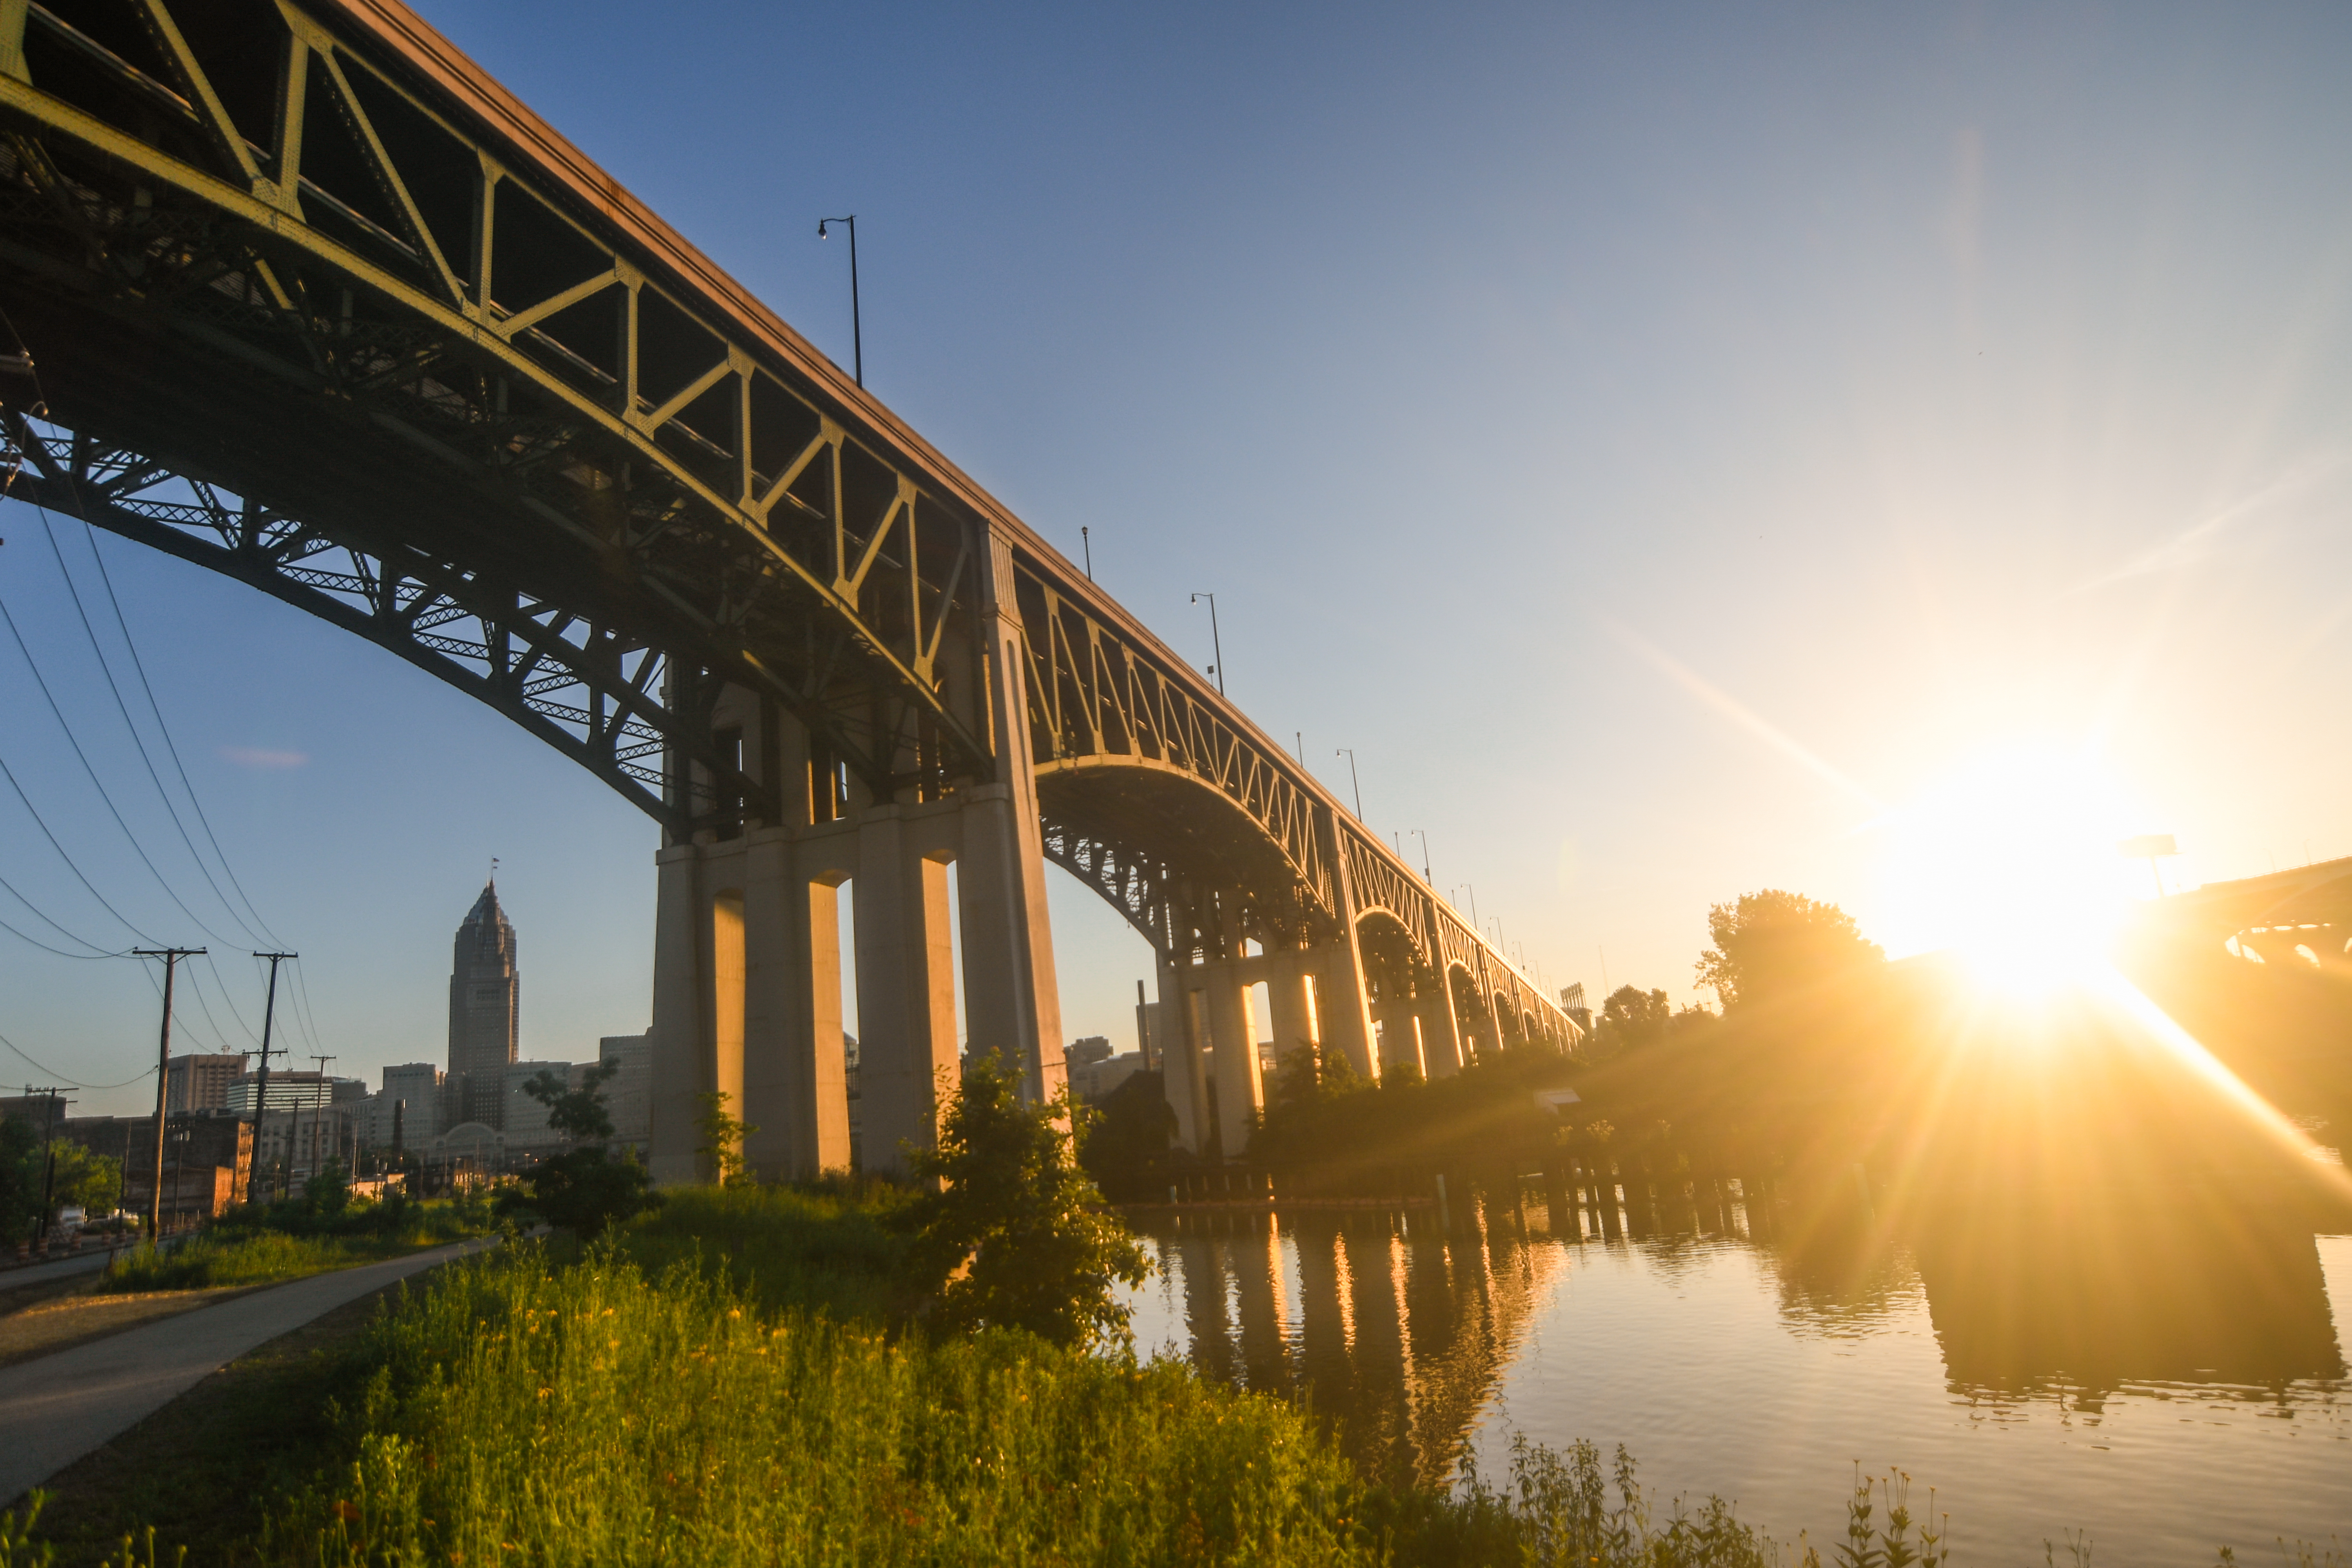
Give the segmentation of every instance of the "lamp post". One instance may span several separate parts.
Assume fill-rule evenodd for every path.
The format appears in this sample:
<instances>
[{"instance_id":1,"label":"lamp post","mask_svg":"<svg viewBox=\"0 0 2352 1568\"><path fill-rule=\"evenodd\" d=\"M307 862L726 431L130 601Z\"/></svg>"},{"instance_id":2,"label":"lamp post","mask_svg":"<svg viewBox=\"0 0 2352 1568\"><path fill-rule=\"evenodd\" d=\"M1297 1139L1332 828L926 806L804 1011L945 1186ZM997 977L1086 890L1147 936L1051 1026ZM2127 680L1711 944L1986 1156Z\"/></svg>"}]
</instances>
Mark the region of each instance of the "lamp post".
<instances>
[{"instance_id":1,"label":"lamp post","mask_svg":"<svg viewBox=\"0 0 2352 1568\"><path fill-rule=\"evenodd\" d=\"M821 219L818 232L821 239L829 238L827 225L836 223L844 224L848 231L852 276L854 374L856 383L862 389L862 321L860 309L855 224L855 215L843 217Z\"/></svg>"},{"instance_id":2,"label":"lamp post","mask_svg":"<svg viewBox=\"0 0 2352 1568\"><path fill-rule=\"evenodd\" d=\"M1360 787L1357 773L1355 755L1351 748L1335 748L1335 755L1347 755L1350 764L1351 788L1353 792L1357 815L1360 823L1363 819L1360 802Z\"/></svg>"},{"instance_id":3,"label":"lamp post","mask_svg":"<svg viewBox=\"0 0 2352 1568\"><path fill-rule=\"evenodd\" d=\"M1224 663L1222 657L1221 641L1215 602L1215 595L1212 593L1193 593L1192 602L1196 605L1204 598L1208 600L1212 614L1213 647L1215 661L1210 671L1215 678L1221 697L1225 695Z\"/></svg>"},{"instance_id":4,"label":"lamp post","mask_svg":"<svg viewBox=\"0 0 2352 1568\"><path fill-rule=\"evenodd\" d=\"M1086 574L1089 582L1093 581L1091 568L1090 538L1090 528L1082 524L1081 531Z\"/></svg>"},{"instance_id":5,"label":"lamp post","mask_svg":"<svg viewBox=\"0 0 2352 1568\"><path fill-rule=\"evenodd\" d=\"M1473 917L1474 929L1478 929L1479 923L1475 897L1475 886L1465 882L1458 890L1466 892L1469 896Z\"/></svg>"},{"instance_id":6,"label":"lamp post","mask_svg":"<svg viewBox=\"0 0 2352 1568\"><path fill-rule=\"evenodd\" d=\"M1431 871L1429 851L1425 830L1414 829L1416 837L1420 838L1423 849L1424 864L1424 882L1433 886L1433 878Z\"/></svg>"}]
</instances>

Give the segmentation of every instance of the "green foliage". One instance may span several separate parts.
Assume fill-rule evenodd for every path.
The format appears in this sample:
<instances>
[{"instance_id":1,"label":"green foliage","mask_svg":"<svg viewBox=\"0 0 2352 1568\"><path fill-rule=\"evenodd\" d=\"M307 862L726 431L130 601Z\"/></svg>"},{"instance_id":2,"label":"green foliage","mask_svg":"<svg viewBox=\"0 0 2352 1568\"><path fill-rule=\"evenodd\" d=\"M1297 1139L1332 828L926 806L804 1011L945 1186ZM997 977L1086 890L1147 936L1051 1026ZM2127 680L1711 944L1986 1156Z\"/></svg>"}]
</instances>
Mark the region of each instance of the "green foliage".
<instances>
[{"instance_id":1,"label":"green foliage","mask_svg":"<svg viewBox=\"0 0 2352 1568\"><path fill-rule=\"evenodd\" d=\"M131 1293L250 1285L311 1275L386 1257L408 1248L377 1239L322 1237L301 1237L268 1231L240 1237L202 1236L163 1252L150 1243L111 1258L99 1289L106 1293Z\"/></svg>"},{"instance_id":2,"label":"green foliage","mask_svg":"<svg viewBox=\"0 0 2352 1568\"><path fill-rule=\"evenodd\" d=\"M339 1209L312 1205L308 1195L265 1208L249 1207L226 1215L201 1235L166 1251L149 1246L115 1255L100 1286L100 1291L119 1293L254 1284L327 1271L487 1233L497 1225L490 1205L476 1198L418 1203L396 1194L379 1203L351 1202L347 1186Z\"/></svg>"},{"instance_id":3,"label":"green foliage","mask_svg":"<svg viewBox=\"0 0 2352 1568\"><path fill-rule=\"evenodd\" d=\"M1548 1142L1559 1125L1554 1114L1535 1105L1532 1090L1559 1087L1571 1067L1565 1056L1545 1045L1526 1045L1494 1055L1449 1077L1424 1080L1418 1073L1393 1068L1375 1084L1358 1076L1341 1051L1296 1049L1286 1058L1248 1150L1253 1160L1293 1171L1291 1191L1308 1184L1345 1192L1357 1178L1376 1188L1402 1164L1479 1163L1499 1151Z\"/></svg>"},{"instance_id":4,"label":"green foliage","mask_svg":"<svg viewBox=\"0 0 2352 1568\"><path fill-rule=\"evenodd\" d=\"M654 1279L604 1249L558 1273L535 1247L446 1269L372 1331L380 1372L352 1422L353 1460L323 1481L309 1506L316 1541L286 1541L283 1557L328 1565L524 1562L694 1563L698 1568L826 1563L1045 1563L1370 1564L1380 1552L1357 1508L1365 1489L1303 1412L1208 1384L1174 1363L1139 1368L997 1331L938 1343L887 1337L793 1310L770 1319L707 1272L677 1267Z\"/></svg>"},{"instance_id":5,"label":"green foliage","mask_svg":"<svg viewBox=\"0 0 2352 1568\"><path fill-rule=\"evenodd\" d=\"M1115 1297L1117 1284L1141 1285L1150 1267L1125 1226L1104 1208L1100 1194L1072 1156L1066 1122L1077 1114L1066 1090L1048 1105L1023 1105L1016 1075L992 1052L970 1063L943 1124L936 1149L911 1152L918 1179L937 1185L910 1206L908 1218L919 1237L910 1260L935 1300L937 1321L950 1329L1020 1328L1061 1346L1128 1342L1128 1309Z\"/></svg>"},{"instance_id":6,"label":"green foliage","mask_svg":"<svg viewBox=\"0 0 2352 1568\"><path fill-rule=\"evenodd\" d=\"M1174 1172L1192 1163L1192 1155L1170 1148L1177 1120L1166 1100L1163 1073L1153 1071L1134 1073L1097 1104L1077 1129L1078 1163L1108 1197L1118 1202L1155 1201L1162 1198Z\"/></svg>"},{"instance_id":7,"label":"green foliage","mask_svg":"<svg viewBox=\"0 0 2352 1568\"><path fill-rule=\"evenodd\" d=\"M569 1088L564 1075L548 1068L524 1084L524 1092L549 1108L548 1124L573 1145L562 1153L541 1161L529 1174L527 1203L505 1202L506 1208L529 1206L549 1223L590 1239L659 1204L649 1174L630 1151L614 1158L606 1146L615 1132L604 1100L604 1087L619 1070L619 1061L611 1059L584 1070L579 1089ZM717 1156L731 1180L740 1178L740 1141L745 1129L724 1116L725 1095L704 1096L708 1109L732 1128L705 1129L720 1152Z\"/></svg>"},{"instance_id":8,"label":"green foliage","mask_svg":"<svg viewBox=\"0 0 2352 1568\"><path fill-rule=\"evenodd\" d=\"M572 1230L583 1238L592 1238L659 1204L660 1196L652 1191L652 1178L630 1150L615 1157L604 1146L576 1147L541 1161L527 1176L529 1199L521 1205L505 1204L503 1207L528 1207L551 1225Z\"/></svg>"},{"instance_id":9,"label":"green foliage","mask_svg":"<svg viewBox=\"0 0 2352 1568\"><path fill-rule=\"evenodd\" d=\"M1595 1024L1591 1055L1601 1059L1664 1039L1671 1024L1673 1013L1667 994L1662 988L1644 992L1629 984L1610 994Z\"/></svg>"},{"instance_id":10,"label":"green foliage","mask_svg":"<svg viewBox=\"0 0 2352 1568\"><path fill-rule=\"evenodd\" d=\"M751 1181L742 1150L745 1138L760 1130L757 1126L748 1125L729 1113L727 1107L732 1097L724 1091L709 1091L697 1097L702 1110L695 1124L700 1142L696 1152L709 1158L721 1186L733 1186Z\"/></svg>"},{"instance_id":11,"label":"green foliage","mask_svg":"<svg viewBox=\"0 0 2352 1568\"><path fill-rule=\"evenodd\" d=\"M43 1168L40 1134L32 1123L17 1119L0 1119L0 1242L12 1244L31 1238L42 1215Z\"/></svg>"},{"instance_id":12,"label":"green foliage","mask_svg":"<svg viewBox=\"0 0 2352 1568\"><path fill-rule=\"evenodd\" d=\"M579 1089L569 1088L564 1075L551 1068L541 1071L524 1084L523 1092L549 1108L548 1125L575 1144L607 1144L615 1133L604 1100L603 1087L619 1072L620 1062L614 1058L584 1069Z\"/></svg>"},{"instance_id":13,"label":"green foliage","mask_svg":"<svg viewBox=\"0 0 2352 1568\"><path fill-rule=\"evenodd\" d=\"M55 1142L53 1202L57 1207L77 1205L91 1215L112 1212L121 1206L123 1184L121 1163L110 1156L98 1154L78 1143L59 1138Z\"/></svg>"},{"instance_id":14,"label":"green foliage","mask_svg":"<svg viewBox=\"0 0 2352 1568\"><path fill-rule=\"evenodd\" d=\"M902 1216L915 1197L905 1186L837 1180L790 1186L687 1187L666 1191L661 1207L614 1233L620 1252L650 1277L678 1264L709 1272L766 1310L823 1310L840 1321L892 1321L908 1313L921 1299L908 1266L913 1237Z\"/></svg>"},{"instance_id":15,"label":"green foliage","mask_svg":"<svg viewBox=\"0 0 2352 1568\"><path fill-rule=\"evenodd\" d=\"M345 1214L352 1205L352 1188L350 1176L341 1159L330 1157L318 1172L305 1180L301 1201L311 1213L331 1223Z\"/></svg>"},{"instance_id":16,"label":"green foliage","mask_svg":"<svg viewBox=\"0 0 2352 1568\"><path fill-rule=\"evenodd\" d=\"M1884 949L1863 937L1853 919L1836 906L1778 889L1765 889L1711 908L1707 925L1714 945L1700 955L1696 966L1698 984L1714 990L1726 1009L1778 1002L1852 970L1884 963Z\"/></svg>"}]
</instances>

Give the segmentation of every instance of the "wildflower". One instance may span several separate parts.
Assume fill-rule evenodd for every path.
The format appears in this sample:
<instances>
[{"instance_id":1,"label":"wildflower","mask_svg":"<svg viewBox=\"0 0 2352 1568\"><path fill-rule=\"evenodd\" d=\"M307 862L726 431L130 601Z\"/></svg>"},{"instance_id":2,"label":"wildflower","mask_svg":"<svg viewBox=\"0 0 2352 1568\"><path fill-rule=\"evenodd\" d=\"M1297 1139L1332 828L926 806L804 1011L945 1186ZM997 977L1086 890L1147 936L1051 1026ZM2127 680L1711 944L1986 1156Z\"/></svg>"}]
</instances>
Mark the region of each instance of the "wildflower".
<instances>
[{"instance_id":1,"label":"wildflower","mask_svg":"<svg viewBox=\"0 0 2352 1568\"><path fill-rule=\"evenodd\" d=\"M333 1504L332 1510L337 1518L346 1522L358 1522L362 1517L362 1510L354 1503L346 1500L339 1500Z\"/></svg>"}]
</instances>

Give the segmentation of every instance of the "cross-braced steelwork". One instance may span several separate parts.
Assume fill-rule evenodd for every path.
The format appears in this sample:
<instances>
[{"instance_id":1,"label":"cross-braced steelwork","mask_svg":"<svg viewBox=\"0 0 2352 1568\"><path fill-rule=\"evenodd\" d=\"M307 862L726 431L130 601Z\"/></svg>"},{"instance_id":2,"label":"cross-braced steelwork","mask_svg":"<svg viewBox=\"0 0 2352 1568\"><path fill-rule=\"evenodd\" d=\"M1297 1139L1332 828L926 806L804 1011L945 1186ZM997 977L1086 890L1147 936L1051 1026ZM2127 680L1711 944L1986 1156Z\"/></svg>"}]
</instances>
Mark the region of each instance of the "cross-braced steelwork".
<instances>
[{"instance_id":1,"label":"cross-braced steelwork","mask_svg":"<svg viewBox=\"0 0 2352 1568\"><path fill-rule=\"evenodd\" d=\"M613 649L684 686L673 700L690 717L700 685L736 683L778 700L876 792L990 773L970 678L976 528L897 456L857 434L772 336L665 266L658 237L611 221L612 192L583 193L557 168L530 169L433 90L429 63L356 42L344 28L376 17L254 3L173 7L135 0L57 0L55 6L0 5L0 250L17 329L35 355L51 419L107 453L121 477L224 489L278 526L230 559L189 555L253 581L262 557L333 548L394 573L370 621L457 610L584 672L588 690L666 739L700 780L677 779L656 814L681 828L763 792L698 725L664 722L661 693L607 670ZM468 687L510 710L556 717L499 677L500 635L483 636L491 685ZM650 782L600 743L591 701L581 722L606 776L635 800ZM567 662L551 647L568 639L597 651Z\"/></svg>"},{"instance_id":2,"label":"cross-braced steelwork","mask_svg":"<svg viewBox=\"0 0 2352 1568\"><path fill-rule=\"evenodd\" d=\"M1232 1035L1234 966L1283 961L1298 1015L1378 1071L1371 1048L1441 1070L1491 1043L1573 1037L1568 1019L1223 696L919 436L395 0L0 0L0 474L9 492L237 579L372 640L489 704L593 771L665 826L656 976L656 1167L689 1172L694 1091L740 1092L749 1121L775 1123L761 1162L808 1172L846 1157L837 1060L839 955L824 911L854 879L868 1135L923 1142L958 1040L941 922L961 919L971 1043L1016 1054L1034 1094L1060 1081L1059 1037L1041 866L1066 866L1151 938L1167 996L1214 973L1216 1023L1186 1024L1187 1050ZM1238 1131L1257 1094L1254 1070L1217 1104Z\"/></svg>"}]
</instances>

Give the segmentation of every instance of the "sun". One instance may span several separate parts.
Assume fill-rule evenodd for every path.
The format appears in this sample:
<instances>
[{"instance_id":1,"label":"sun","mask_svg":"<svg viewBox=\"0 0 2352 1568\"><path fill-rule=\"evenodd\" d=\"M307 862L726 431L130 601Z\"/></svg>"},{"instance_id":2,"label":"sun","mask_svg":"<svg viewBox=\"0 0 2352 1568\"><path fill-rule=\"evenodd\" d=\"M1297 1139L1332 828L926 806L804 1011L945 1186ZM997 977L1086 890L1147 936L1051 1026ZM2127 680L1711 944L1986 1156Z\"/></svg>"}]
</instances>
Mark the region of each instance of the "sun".
<instances>
[{"instance_id":1,"label":"sun","mask_svg":"<svg viewBox=\"0 0 2352 1568\"><path fill-rule=\"evenodd\" d=\"M2080 981L2102 966L2133 892L2132 873L2145 870L2119 858L2117 842L2141 826L2131 800L2102 767L2078 752L2053 747L2009 749L1982 755L1958 769L1887 820L1893 837L1885 868L1884 905L1890 948L1896 952L1948 950L1964 956L1982 983L2013 994L2040 994Z\"/></svg>"}]
</instances>

